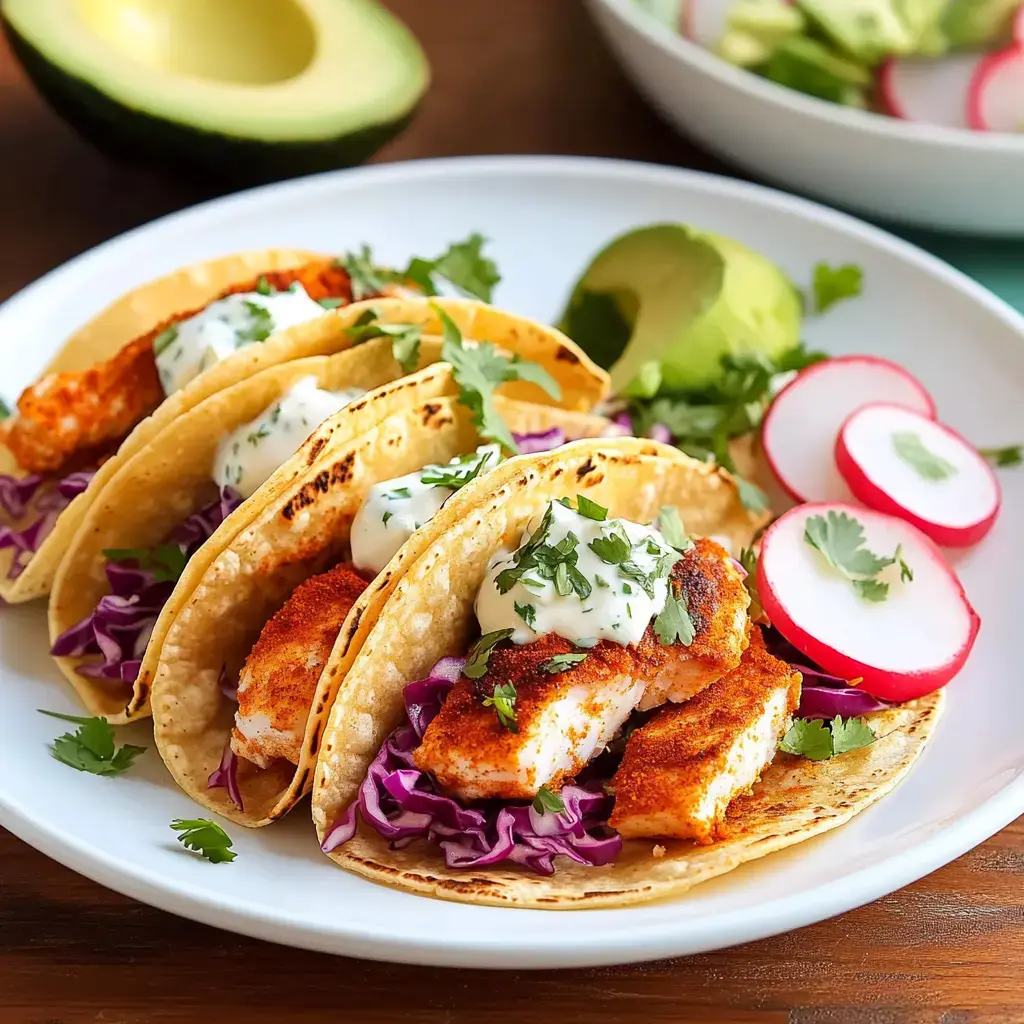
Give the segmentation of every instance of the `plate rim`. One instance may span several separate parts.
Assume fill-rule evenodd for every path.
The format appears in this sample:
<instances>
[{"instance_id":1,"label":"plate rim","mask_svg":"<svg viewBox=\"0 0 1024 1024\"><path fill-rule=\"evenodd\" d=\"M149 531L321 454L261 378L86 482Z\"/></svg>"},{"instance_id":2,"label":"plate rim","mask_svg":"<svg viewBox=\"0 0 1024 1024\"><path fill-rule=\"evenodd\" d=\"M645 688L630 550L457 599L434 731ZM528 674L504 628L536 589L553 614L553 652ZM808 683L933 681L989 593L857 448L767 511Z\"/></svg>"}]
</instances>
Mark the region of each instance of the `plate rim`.
<instances>
[{"instance_id":1,"label":"plate rim","mask_svg":"<svg viewBox=\"0 0 1024 1024\"><path fill-rule=\"evenodd\" d=\"M603 966L699 952L759 939L831 917L896 890L963 854L1024 814L1024 775L1011 780L977 807L911 847L846 876L842 888L826 884L804 891L797 911L785 899L762 902L754 913L748 908L720 915L709 929L706 920L699 934L681 934L677 920L646 924L641 935L604 936L599 930L584 931L570 949L558 935L547 941L542 930L525 938L486 947L480 941L444 933L429 941L390 937L383 928L378 934L300 924L279 911L256 910L182 880L153 877L153 870L119 862L85 841L62 835L54 824L40 822L0 785L0 825L59 863L107 887L155 907L207 924L261 939L348 956L439 966L514 968ZM50 271L0 305L0 319L66 275L156 227L200 216L213 208L261 206L317 186L330 189L336 182L356 191L366 179L374 184L405 183L433 176L608 177L634 186L665 184L757 202L782 213L816 221L874 246L944 281L1001 320L1024 339L1024 317L976 281L916 245L846 213L762 185L688 169L594 157L488 156L437 158L337 171L276 183L209 200L169 214L105 241ZM505 908L525 915L544 912ZM623 909L588 913L627 913Z\"/></svg>"},{"instance_id":2,"label":"plate rim","mask_svg":"<svg viewBox=\"0 0 1024 1024\"><path fill-rule=\"evenodd\" d=\"M1024 161L1024 136L1008 132L987 132L916 122L830 103L767 80L732 65L681 33L675 33L629 0L586 0L590 6L600 6L667 54L708 74L724 85L744 93L748 98L788 108L791 113L802 115L831 126L837 123L849 129L863 131L899 145L918 143L939 147L950 146L982 155L988 153L1017 154Z\"/></svg>"}]
</instances>

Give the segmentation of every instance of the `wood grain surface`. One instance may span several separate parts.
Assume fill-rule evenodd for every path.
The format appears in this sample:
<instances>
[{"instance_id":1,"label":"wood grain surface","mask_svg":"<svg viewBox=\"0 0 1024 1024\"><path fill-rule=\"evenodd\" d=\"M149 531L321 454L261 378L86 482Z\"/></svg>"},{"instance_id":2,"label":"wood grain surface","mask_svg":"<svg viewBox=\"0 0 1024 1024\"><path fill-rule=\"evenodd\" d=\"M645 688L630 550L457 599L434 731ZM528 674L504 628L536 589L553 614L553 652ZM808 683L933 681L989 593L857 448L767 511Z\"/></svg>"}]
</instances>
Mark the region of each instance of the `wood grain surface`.
<instances>
[{"instance_id":1,"label":"wood grain surface","mask_svg":"<svg viewBox=\"0 0 1024 1024\"><path fill-rule=\"evenodd\" d=\"M626 968L502 974L403 967L334 958L274 946L200 926L116 895L56 864L6 833L0 833L0 1024L193 1024L304 1024L317 1020L454 1022L477 1021L566 1024L601 1020L741 1022L811 1024L1005 1024L1024 1021L1024 825L1024 818L981 847L906 889L839 918L780 937L707 955ZM622 80L575 0L390 0L424 42L436 73L432 91L413 127L379 156L380 160L476 153L561 153L618 156L730 171L668 131ZM82 143L40 103L5 49L0 49L0 296L6 297L56 264L137 224L215 194L215 189L113 164Z\"/></svg>"}]
</instances>

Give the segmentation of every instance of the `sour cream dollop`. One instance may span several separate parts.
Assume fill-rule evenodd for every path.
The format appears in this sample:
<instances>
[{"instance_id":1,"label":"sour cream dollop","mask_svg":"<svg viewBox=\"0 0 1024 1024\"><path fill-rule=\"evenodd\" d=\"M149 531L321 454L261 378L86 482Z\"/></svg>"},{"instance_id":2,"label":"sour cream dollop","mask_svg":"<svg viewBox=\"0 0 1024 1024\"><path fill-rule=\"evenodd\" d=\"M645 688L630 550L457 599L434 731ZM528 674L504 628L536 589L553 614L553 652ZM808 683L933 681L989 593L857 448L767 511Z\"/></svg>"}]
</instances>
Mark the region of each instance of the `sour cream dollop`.
<instances>
[{"instance_id":1,"label":"sour cream dollop","mask_svg":"<svg viewBox=\"0 0 1024 1024\"><path fill-rule=\"evenodd\" d=\"M557 501L550 502L544 512L532 518L516 551L500 550L491 559L474 605L482 634L512 627L512 642L526 644L552 632L582 647L592 647L601 639L625 645L638 643L652 619L664 609L668 593L667 575L681 554L669 545L656 527L613 518L595 519ZM543 566L565 563L554 579L546 579ZM605 511L599 506L583 506L595 514Z\"/></svg>"},{"instance_id":2,"label":"sour cream dollop","mask_svg":"<svg viewBox=\"0 0 1024 1024\"><path fill-rule=\"evenodd\" d=\"M232 294L213 302L200 312L171 326L154 340L154 351L160 381L166 396L181 389L198 375L244 346L264 341L273 334L324 315L325 309L309 296L301 284L296 283L290 290L266 294L251 292Z\"/></svg>"},{"instance_id":3,"label":"sour cream dollop","mask_svg":"<svg viewBox=\"0 0 1024 1024\"><path fill-rule=\"evenodd\" d=\"M239 427L221 441L214 461L213 478L220 488L229 487L245 498L249 497L282 465L292 456L317 427L332 415L365 393L362 389L350 388L334 392L319 389L315 376L301 379L281 398L255 419Z\"/></svg>"},{"instance_id":4,"label":"sour cream dollop","mask_svg":"<svg viewBox=\"0 0 1024 1024\"><path fill-rule=\"evenodd\" d=\"M456 458L446 465L431 464L404 476L381 482L371 487L353 522L350 541L353 563L359 569L375 574L381 571L399 549L414 532L432 519L457 488L496 466L501 460L500 446L492 444L478 447L475 452Z\"/></svg>"}]
</instances>

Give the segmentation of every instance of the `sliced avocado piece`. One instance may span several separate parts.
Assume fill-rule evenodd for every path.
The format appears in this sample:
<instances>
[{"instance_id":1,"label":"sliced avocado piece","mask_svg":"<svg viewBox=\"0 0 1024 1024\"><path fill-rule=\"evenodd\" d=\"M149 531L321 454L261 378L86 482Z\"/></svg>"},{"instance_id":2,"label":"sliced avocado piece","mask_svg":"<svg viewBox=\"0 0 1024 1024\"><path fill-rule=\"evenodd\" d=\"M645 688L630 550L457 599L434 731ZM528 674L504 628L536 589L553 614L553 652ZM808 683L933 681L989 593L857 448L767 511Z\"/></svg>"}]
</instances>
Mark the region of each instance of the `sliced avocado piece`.
<instances>
[{"instance_id":1,"label":"sliced avocado piece","mask_svg":"<svg viewBox=\"0 0 1024 1024\"><path fill-rule=\"evenodd\" d=\"M943 21L950 6L951 0L895 0L897 13L908 29L913 39L913 51L915 55L933 57L940 56L948 50L950 45L943 29Z\"/></svg>"},{"instance_id":2,"label":"sliced avocado piece","mask_svg":"<svg viewBox=\"0 0 1024 1024\"><path fill-rule=\"evenodd\" d=\"M944 21L943 28L951 46L958 48L980 48L1000 45L1011 38L1013 16L1021 4L1021 0L953 0Z\"/></svg>"},{"instance_id":3,"label":"sliced avocado piece","mask_svg":"<svg viewBox=\"0 0 1024 1024\"><path fill-rule=\"evenodd\" d=\"M3 27L14 51L41 93L76 129L103 148L127 158L243 182L267 180L361 162L401 130L410 119L429 82L429 69L421 48L406 27L374 0L182 0L170 5L163 0L94 0L72 3L62 0L0 0Z\"/></svg>"},{"instance_id":4,"label":"sliced avocado piece","mask_svg":"<svg viewBox=\"0 0 1024 1024\"><path fill-rule=\"evenodd\" d=\"M779 44L786 39L799 34L805 29L806 22L800 11L786 0L740 0L730 9L727 19L727 30L716 48L719 55L728 62L741 67L755 67L767 61Z\"/></svg>"},{"instance_id":5,"label":"sliced avocado piece","mask_svg":"<svg viewBox=\"0 0 1024 1024\"><path fill-rule=\"evenodd\" d=\"M892 0L844 0L840 3L835 0L798 0L799 7L820 30L841 49L855 59L873 65L889 56L910 54L913 50L914 39L910 31L897 14Z\"/></svg>"},{"instance_id":6,"label":"sliced avocado piece","mask_svg":"<svg viewBox=\"0 0 1024 1024\"><path fill-rule=\"evenodd\" d=\"M801 36L782 42L762 71L766 78L795 90L833 102L853 106L863 106L867 103L863 96L874 80L871 71L865 66L835 53L816 39Z\"/></svg>"},{"instance_id":7,"label":"sliced avocado piece","mask_svg":"<svg viewBox=\"0 0 1024 1024\"><path fill-rule=\"evenodd\" d=\"M775 264L734 240L675 223L642 227L616 238L595 257L572 290L560 327L611 373L614 392L641 396L706 387L719 377L723 355L755 351L774 357L798 345L802 308L793 284Z\"/></svg>"}]
</instances>

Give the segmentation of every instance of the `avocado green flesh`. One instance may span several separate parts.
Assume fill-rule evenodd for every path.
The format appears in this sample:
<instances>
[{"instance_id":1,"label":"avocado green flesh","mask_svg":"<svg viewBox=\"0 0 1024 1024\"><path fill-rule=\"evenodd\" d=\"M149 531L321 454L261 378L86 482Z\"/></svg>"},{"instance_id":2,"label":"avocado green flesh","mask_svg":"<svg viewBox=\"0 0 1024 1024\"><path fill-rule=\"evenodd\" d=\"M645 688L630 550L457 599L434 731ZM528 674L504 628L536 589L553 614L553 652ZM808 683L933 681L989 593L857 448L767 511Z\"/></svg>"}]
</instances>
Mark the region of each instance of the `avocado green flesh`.
<instances>
[{"instance_id":1,"label":"avocado green flesh","mask_svg":"<svg viewBox=\"0 0 1024 1024\"><path fill-rule=\"evenodd\" d=\"M93 9L116 8L122 0L90 0L71 9L90 11L90 19L75 13L54 21L53 35L47 34L56 0L0 0L3 30L16 56L46 101L81 134L112 155L170 170L183 170L234 183L255 183L361 163L408 125L429 80L424 55L404 26L371 0L276 0L263 9L299 12L304 22L265 25L257 32L239 33L252 52L217 59L228 51L219 44L245 23L214 26L212 39L173 50L173 67L167 53L149 54L145 60L131 60L111 40L117 33L94 26ZM383 55L379 80L352 82L351 71L337 72L338 57L356 46ZM365 38L338 38L346 24L358 28ZM187 0L176 9L203 14L198 0ZM156 0L139 0L143 8L160 8ZM232 12L234 0L228 0L220 12Z\"/></svg>"},{"instance_id":2,"label":"avocado green flesh","mask_svg":"<svg viewBox=\"0 0 1024 1024\"><path fill-rule=\"evenodd\" d=\"M574 288L561 325L592 357L610 367L614 392L648 396L659 389L664 392L699 389L713 383L721 373L721 360L726 354L756 351L775 357L799 344L801 306L791 282L773 263L734 240L669 223L642 228L619 237L597 255ZM619 316L598 324L596 296L611 298Z\"/></svg>"},{"instance_id":3,"label":"avocado green flesh","mask_svg":"<svg viewBox=\"0 0 1024 1024\"><path fill-rule=\"evenodd\" d=\"M952 46L965 48L993 46L1009 39L1013 17L1022 0L953 0L943 24L944 33Z\"/></svg>"}]
</instances>

